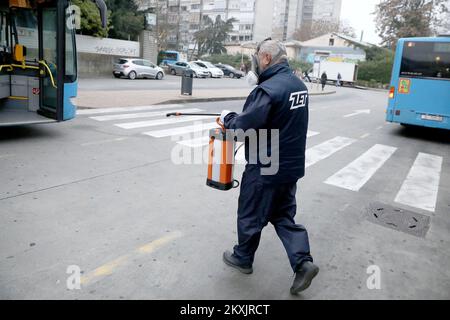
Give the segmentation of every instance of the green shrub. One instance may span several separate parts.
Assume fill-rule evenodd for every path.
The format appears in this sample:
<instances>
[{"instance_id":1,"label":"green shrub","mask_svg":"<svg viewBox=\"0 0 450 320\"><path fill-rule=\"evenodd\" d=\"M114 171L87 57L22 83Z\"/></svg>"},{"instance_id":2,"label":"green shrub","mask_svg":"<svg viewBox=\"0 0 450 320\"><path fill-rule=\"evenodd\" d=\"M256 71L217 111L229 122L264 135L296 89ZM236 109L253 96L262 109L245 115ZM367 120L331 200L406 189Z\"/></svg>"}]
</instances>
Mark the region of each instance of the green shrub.
<instances>
[{"instance_id":1,"label":"green shrub","mask_svg":"<svg viewBox=\"0 0 450 320\"><path fill-rule=\"evenodd\" d=\"M309 70L313 68L313 65L309 63L297 60L289 59L289 64L292 69L304 72Z\"/></svg>"},{"instance_id":2,"label":"green shrub","mask_svg":"<svg viewBox=\"0 0 450 320\"><path fill-rule=\"evenodd\" d=\"M367 51L367 61L359 63L358 80L362 80L381 83L384 84L388 84L390 81L392 70L394 57L394 53L389 50L381 48L378 48Z\"/></svg>"}]
</instances>

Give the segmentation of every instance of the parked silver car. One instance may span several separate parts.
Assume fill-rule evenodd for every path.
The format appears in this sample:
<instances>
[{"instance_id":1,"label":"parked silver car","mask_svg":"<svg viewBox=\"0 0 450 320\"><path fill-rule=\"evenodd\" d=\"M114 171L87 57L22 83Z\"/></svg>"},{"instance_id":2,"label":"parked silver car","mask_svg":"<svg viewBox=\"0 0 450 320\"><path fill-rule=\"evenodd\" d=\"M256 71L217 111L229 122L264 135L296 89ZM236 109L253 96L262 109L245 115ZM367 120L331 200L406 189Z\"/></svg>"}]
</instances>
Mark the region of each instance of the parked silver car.
<instances>
[{"instance_id":1,"label":"parked silver car","mask_svg":"<svg viewBox=\"0 0 450 320\"><path fill-rule=\"evenodd\" d=\"M189 64L193 64L198 66L207 70L209 74L209 77L214 78L221 78L224 76L224 72L220 69L215 66L209 62L205 61L201 61L200 60L196 61L189 62L191 63Z\"/></svg>"},{"instance_id":2,"label":"parked silver car","mask_svg":"<svg viewBox=\"0 0 450 320\"><path fill-rule=\"evenodd\" d=\"M193 71L194 73L194 77L199 78L206 78L210 76L208 69L204 68L192 63L184 62L175 62L177 63L167 65L172 75L183 75L184 71L189 69Z\"/></svg>"},{"instance_id":3,"label":"parked silver car","mask_svg":"<svg viewBox=\"0 0 450 320\"><path fill-rule=\"evenodd\" d=\"M139 78L152 78L162 80L165 75L164 70L160 67L147 60L141 59L124 58L120 58L113 66L113 75L117 78L126 77L132 80Z\"/></svg>"}]
</instances>

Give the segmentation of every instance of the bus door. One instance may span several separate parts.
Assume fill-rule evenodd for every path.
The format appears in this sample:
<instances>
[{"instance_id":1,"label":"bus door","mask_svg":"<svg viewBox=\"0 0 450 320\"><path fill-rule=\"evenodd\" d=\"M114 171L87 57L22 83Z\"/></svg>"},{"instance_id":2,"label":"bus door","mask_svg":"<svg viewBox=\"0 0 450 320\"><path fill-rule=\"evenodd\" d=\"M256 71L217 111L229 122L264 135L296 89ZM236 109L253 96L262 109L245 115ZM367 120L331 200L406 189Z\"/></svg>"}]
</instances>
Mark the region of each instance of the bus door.
<instances>
[{"instance_id":1,"label":"bus door","mask_svg":"<svg viewBox=\"0 0 450 320\"><path fill-rule=\"evenodd\" d=\"M42 66L47 77L40 77L40 108L39 113L45 116L61 121L63 120L63 107L62 98L64 94L64 86L60 76L64 74L64 63L61 64L61 57L64 53L58 40L60 31L58 31L58 8L55 4L51 6L43 7L39 8L39 59L46 63Z\"/></svg>"},{"instance_id":2,"label":"bus door","mask_svg":"<svg viewBox=\"0 0 450 320\"><path fill-rule=\"evenodd\" d=\"M403 45L401 61L399 68L399 75L392 85L395 89L393 101L393 109L392 116L394 122L417 125L424 125L432 127L444 127L449 125L450 117L450 42L426 41L410 41L406 40Z\"/></svg>"}]
</instances>

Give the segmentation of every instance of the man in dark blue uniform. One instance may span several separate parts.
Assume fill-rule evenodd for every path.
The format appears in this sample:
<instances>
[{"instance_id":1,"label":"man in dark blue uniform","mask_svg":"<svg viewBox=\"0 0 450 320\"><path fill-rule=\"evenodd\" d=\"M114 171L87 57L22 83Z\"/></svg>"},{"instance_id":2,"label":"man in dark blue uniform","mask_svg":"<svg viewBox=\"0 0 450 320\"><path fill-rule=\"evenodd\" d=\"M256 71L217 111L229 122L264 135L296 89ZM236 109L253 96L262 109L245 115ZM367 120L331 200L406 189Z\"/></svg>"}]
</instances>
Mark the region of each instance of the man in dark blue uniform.
<instances>
[{"instance_id":1,"label":"man in dark blue uniform","mask_svg":"<svg viewBox=\"0 0 450 320\"><path fill-rule=\"evenodd\" d=\"M225 252L223 256L224 262L246 274L251 274L255 253L259 244L262 230L270 222L274 227L286 250L292 268L296 276L290 292L296 294L308 288L312 280L319 273L319 268L313 264L307 231L304 226L295 223L297 181L305 175L305 153L308 124L308 90L302 81L294 75L287 61L286 49L282 44L269 38L259 45L253 59L253 70L246 79L254 79L256 87L249 96L240 115L226 110L222 112L221 119L226 129L243 130L276 130L279 138L277 146L268 143L267 151L270 155L276 147L279 157L277 162L278 170L275 174L267 175L263 174L265 166L259 160L258 154L256 163L249 163L249 152L259 152L259 148L251 148L246 140L246 159L248 163L242 178L238 207L238 243L234 248L234 252Z\"/></svg>"}]
</instances>

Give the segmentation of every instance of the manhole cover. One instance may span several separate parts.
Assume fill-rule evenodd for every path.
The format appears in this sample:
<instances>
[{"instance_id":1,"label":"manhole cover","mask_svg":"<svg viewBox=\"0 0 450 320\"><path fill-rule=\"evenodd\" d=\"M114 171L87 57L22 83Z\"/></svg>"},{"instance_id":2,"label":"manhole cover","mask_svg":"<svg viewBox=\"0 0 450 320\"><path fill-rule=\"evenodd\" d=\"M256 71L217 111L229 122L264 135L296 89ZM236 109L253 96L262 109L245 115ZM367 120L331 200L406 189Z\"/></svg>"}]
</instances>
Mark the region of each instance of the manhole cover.
<instances>
[{"instance_id":1,"label":"manhole cover","mask_svg":"<svg viewBox=\"0 0 450 320\"><path fill-rule=\"evenodd\" d=\"M430 227L430 217L425 215L420 214L380 203L372 203L367 210L367 219L372 222L388 228L410 234L415 236L424 238L426 235Z\"/></svg>"}]
</instances>

